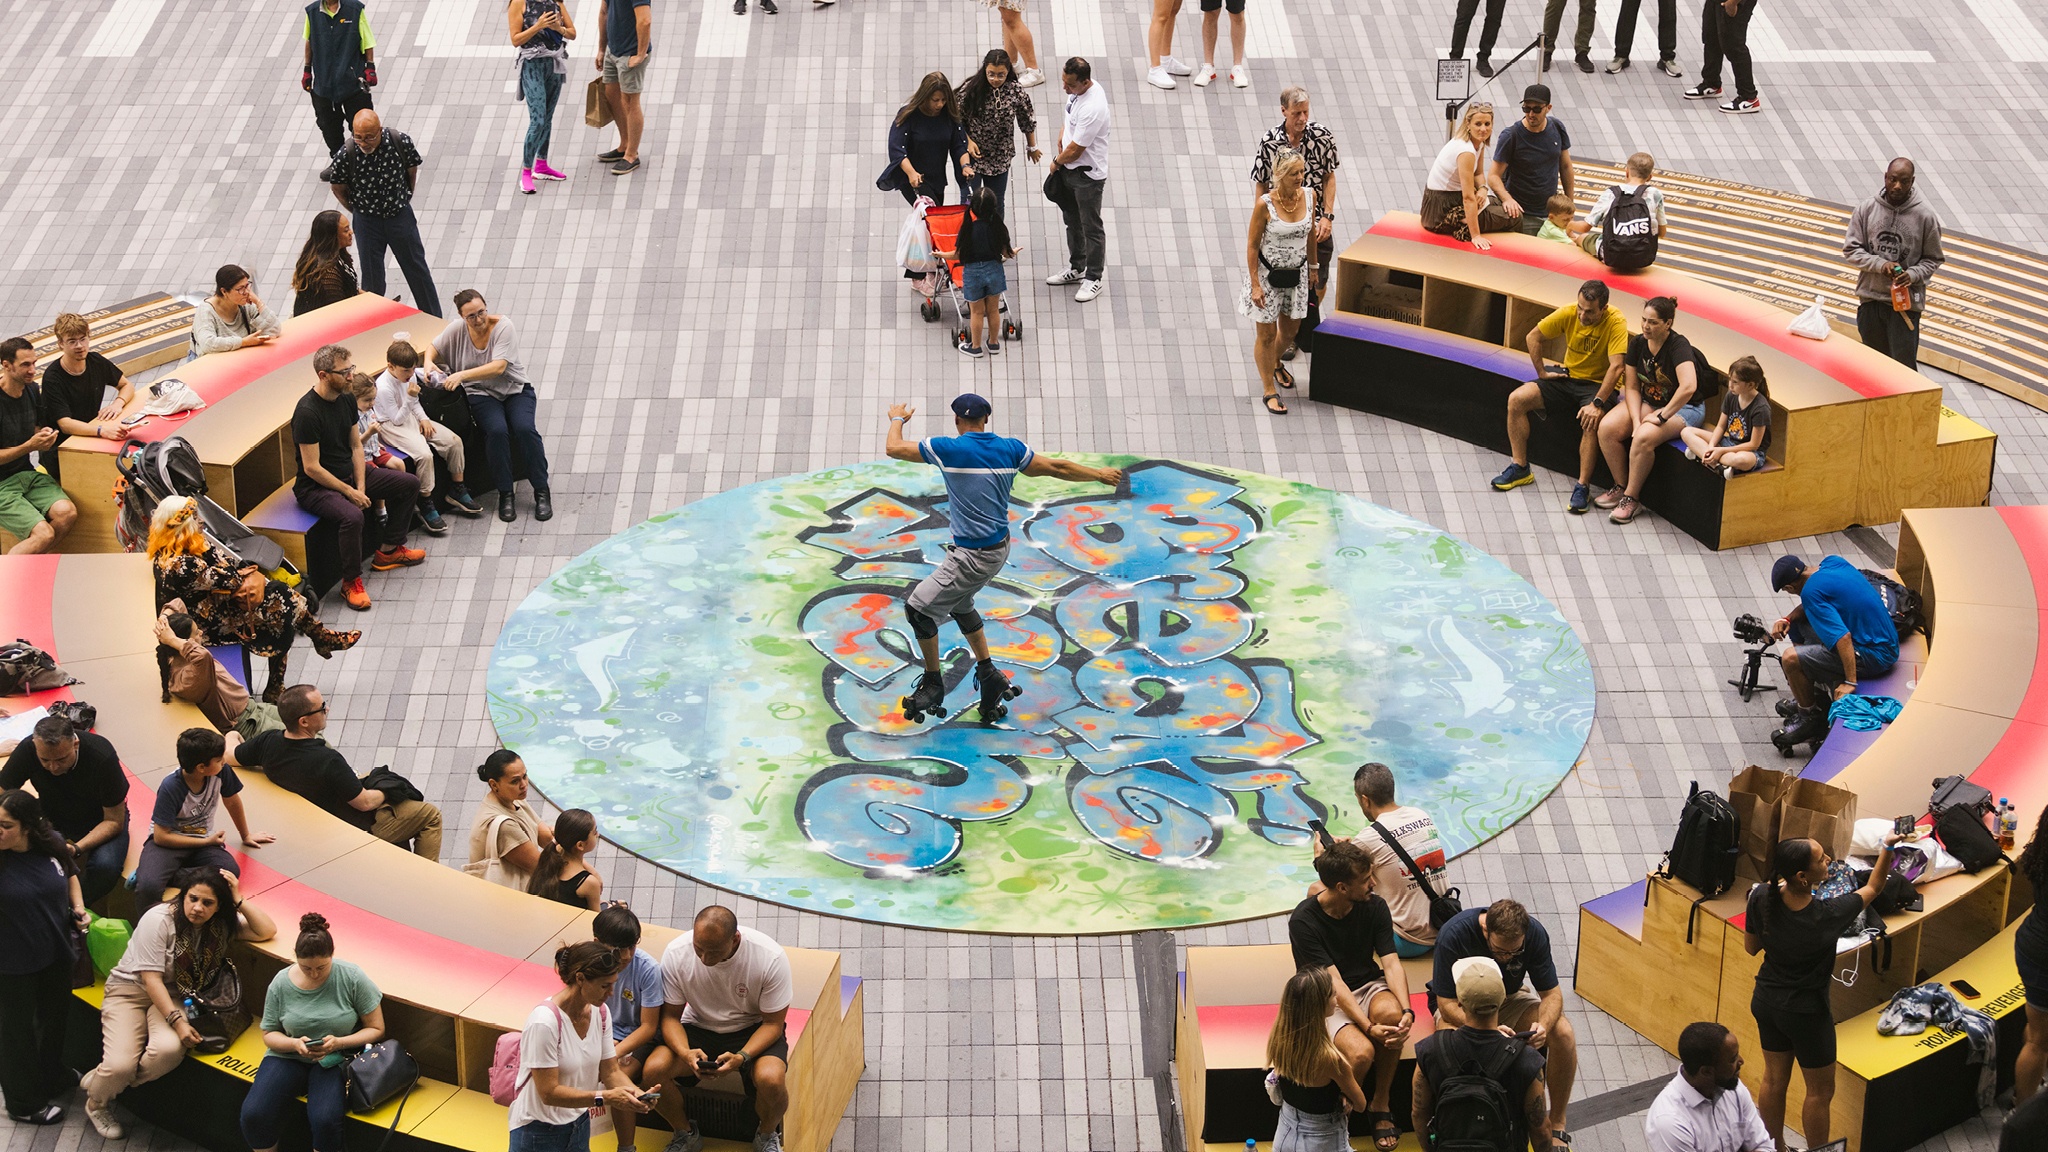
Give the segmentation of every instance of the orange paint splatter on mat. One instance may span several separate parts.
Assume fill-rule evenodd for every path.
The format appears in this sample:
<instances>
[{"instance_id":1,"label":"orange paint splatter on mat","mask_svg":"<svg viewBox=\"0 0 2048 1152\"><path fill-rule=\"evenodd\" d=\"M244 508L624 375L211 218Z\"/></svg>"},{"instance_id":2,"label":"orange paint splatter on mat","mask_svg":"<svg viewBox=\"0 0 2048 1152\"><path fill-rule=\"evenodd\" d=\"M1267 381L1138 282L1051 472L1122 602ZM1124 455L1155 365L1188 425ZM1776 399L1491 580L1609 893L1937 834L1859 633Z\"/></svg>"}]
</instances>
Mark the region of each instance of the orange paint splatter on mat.
<instances>
[{"instance_id":1,"label":"orange paint splatter on mat","mask_svg":"<svg viewBox=\"0 0 2048 1152\"><path fill-rule=\"evenodd\" d=\"M1100 810L1112 821L1118 825L1119 830L1117 834L1120 839L1139 841L1137 850L1140 855L1154 858L1162 853L1162 848L1149 830L1134 822L1124 814L1115 809L1098 797L1090 795L1083 798L1085 803Z\"/></svg>"},{"instance_id":2,"label":"orange paint splatter on mat","mask_svg":"<svg viewBox=\"0 0 2048 1152\"><path fill-rule=\"evenodd\" d=\"M860 596L854 605L863 622L863 627L844 634L834 650L836 655L851 656L860 650L859 638L878 632L886 625L880 615L896 602L893 598L875 593Z\"/></svg>"}]
</instances>

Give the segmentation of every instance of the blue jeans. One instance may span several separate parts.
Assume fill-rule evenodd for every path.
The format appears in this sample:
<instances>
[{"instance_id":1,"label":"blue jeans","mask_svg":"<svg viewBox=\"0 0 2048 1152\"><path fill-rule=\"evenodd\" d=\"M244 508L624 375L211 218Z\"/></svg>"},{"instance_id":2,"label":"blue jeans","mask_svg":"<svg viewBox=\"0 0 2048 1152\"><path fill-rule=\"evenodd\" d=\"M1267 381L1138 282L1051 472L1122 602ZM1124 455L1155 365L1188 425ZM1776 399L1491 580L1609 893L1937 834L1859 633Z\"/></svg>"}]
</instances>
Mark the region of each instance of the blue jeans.
<instances>
[{"instance_id":1,"label":"blue jeans","mask_svg":"<svg viewBox=\"0 0 2048 1152\"><path fill-rule=\"evenodd\" d=\"M78 862L82 894L88 904L96 902L123 881L130 842L130 833L126 828L90 851L84 860Z\"/></svg>"},{"instance_id":2,"label":"blue jeans","mask_svg":"<svg viewBox=\"0 0 2048 1152\"><path fill-rule=\"evenodd\" d=\"M279 1144L285 1110L293 1105L296 1097L304 1094L313 1149L317 1152L346 1152L343 1121L346 1111L344 1091L345 1071L341 1064L328 1068L270 1053L263 1058L242 1108L240 1119L243 1136L252 1149L272 1149Z\"/></svg>"},{"instance_id":3,"label":"blue jeans","mask_svg":"<svg viewBox=\"0 0 2048 1152\"><path fill-rule=\"evenodd\" d=\"M586 1110L574 1123L558 1125L535 1120L510 1130L508 1152L590 1152L590 1116Z\"/></svg>"},{"instance_id":4,"label":"blue jeans","mask_svg":"<svg viewBox=\"0 0 2048 1152\"><path fill-rule=\"evenodd\" d=\"M360 283L363 291L378 295L386 294L385 257L387 249L397 259L420 310L439 319L442 315L437 292L428 265L415 214L408 204L397 216L376 217L363 212L354 213L352 219L360 259Z\"/></svg>"},{"instance_id":5,"label":"blue jeans","mask_svg":"<svg viewBox=\"0 0 2048 1152\"><path fill-rule=\"evenodd\" d=\"M966 194L963 198L971 203L972 193L985 185L993 191L997 201L999 214L1005 211L1007 186L1009 178L1008 171L1000 174L979 174L968 179Z\"/></svg>"},{"instance_id":6,"label":"blue jeans","mask_svg":"<svg viewBox=\"0 0 2048 1152\"><path fill-rule=\"evenodd\" d=\"M466 393L472 416L484 436L487 462L494 486L501 496L512 493L515 482L510 449L515 437L534 491L549 491L547 464L543 441L535 426L536 398L530 384L511 396L503 399L475 393Z\"/></svg>"},{"instance_id":7,"label":"blue jeans","mask_svg":"<svg viewBox=\"0 0 2048 1152\"><path fill-rule=\"evenodd\" d=\"M1327 1114L1317 1114L1298 1111L1291 1105L1282 1103L1272 1146L1274 1152L1349 1152L1351 1145L1347 1130L1346 1115L1343 1111Z\"/></svg>"},{"instance_id":8,"label":"blue jeans","mask_svg":"<svg viewBox=\"0 0 2048 1152\"><path fill-rule=\"evenodd\" d=\"M536 158L545 160L549 153L552 124L565 77L555 69L555 61L543 58L524 61L521 66L520 86L529 114L529 124L524 141L523 168L532 169Z\"/></svg>"}]
</instances>

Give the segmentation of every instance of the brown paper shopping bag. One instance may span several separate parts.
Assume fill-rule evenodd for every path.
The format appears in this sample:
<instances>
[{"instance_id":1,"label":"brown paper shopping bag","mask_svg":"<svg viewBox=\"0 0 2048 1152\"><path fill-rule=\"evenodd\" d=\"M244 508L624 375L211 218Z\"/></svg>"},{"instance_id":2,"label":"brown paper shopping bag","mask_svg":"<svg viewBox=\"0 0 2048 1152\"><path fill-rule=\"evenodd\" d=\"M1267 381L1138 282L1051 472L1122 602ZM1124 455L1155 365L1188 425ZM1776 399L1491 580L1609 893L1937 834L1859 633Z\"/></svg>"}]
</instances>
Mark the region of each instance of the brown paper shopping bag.
<instances>
[{"instance_id":1,"label":"brown paper shopping bag","mask_svg":"<svg viewBox=\"0 0 2048 1152\"><path fill-rule=\"evenodd\" d=\"M585 112L584 117L586 125L595 128L601 128L613 123L613 118L609 105L605 98L604 84L601 78L593 78L586 87Z\"/></svg>"},{"instance_id":2,"label":"brown paper shopping bag","mask_svg":"<svg viewBox=\"0 0 2048 1152\"><path fill-rule=\"evenodd\" d=\"M1786 789L1781 803L1779 835L1781 839L1806 838L1816 840L1833 858L1842 859L1849 855L1854 824L1857 817L1857 797L1853 792L1816 781L1800 779L1795 781Z\"/></svg>"},{"instance_id":3,"label":"brown paper shopping bag","mask_svg":"<svg viewBox=\"0 0 2048 1152\"><path fill-rule=\"evenodd\" d=\"M1728 800L1740 823L1738 874L1760 880L1768 872L1771 856L1780 833L1781 799L1794 777L1787 772L1749 765L1730 780Z\"/></svg>"}]
</instances>

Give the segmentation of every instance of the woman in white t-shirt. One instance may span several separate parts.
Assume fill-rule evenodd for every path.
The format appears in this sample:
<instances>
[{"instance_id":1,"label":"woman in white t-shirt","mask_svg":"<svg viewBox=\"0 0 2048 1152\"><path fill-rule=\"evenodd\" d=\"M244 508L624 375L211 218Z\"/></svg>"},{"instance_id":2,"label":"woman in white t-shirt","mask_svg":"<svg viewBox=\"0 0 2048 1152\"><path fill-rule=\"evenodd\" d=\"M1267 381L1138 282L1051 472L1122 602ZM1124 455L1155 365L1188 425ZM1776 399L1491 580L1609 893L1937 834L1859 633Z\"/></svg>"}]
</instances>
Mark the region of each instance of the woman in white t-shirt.
<instances>
[{"instance_id":1,"label":"woman in white t-shirt","mask_svg":"<svg viewBox=\"0 0 2048 1152\"><path fill-rule=\"evenodd\" d=\"M591 1110L600 1106L646 1114L658 1092L642 1093L618 1067L609 1012L607 1006L621 965L616 950L595 940L557 949L554 966L565 987L530 1012L521 1036L519 1090L509 1110L510 1141L508 1152L589 1152Z\"/></svg>"},{"instance_id":2,"label":"woman in white t-shirt","mask_svg":"<svg viewBox=\"0 0 2048 1152\"><path fill-rule=\"evenodd\" d=\"M274 936L275 923L251 902L242 902L236 875L224 869L194 868L176 872L169 885L181 890L175 899L150 906L138 919L123 958L107 975L102 1013L103 1059L84 1078L86 1116L102 1137L118 1141L125 1134L111 1107L113 1099L128 1087L158 1079L175 1069L187 1051L200 1045L203 1038L185 1014L181 1003L187 996L206 991L223 972L233 940L262 941Z\"/></svg>"},{"instance_id":3,"label":"woman in white t-shirt","mask_svg":"<svg viewBox=\"0 0 2048 1152\"><path fill-rule=\"evenodd\" d=\"M1456 131L1440 150L1426 178L1421 210L1424 230L1472 243L1476 249L1487 250L1491 247L1482 232L1511 230L1512 222L1500 211L1488 212L1489 187L1485 161L1492 144L1494 115L1491 103L1468 103Z\"/></svg>"}]
</instances>

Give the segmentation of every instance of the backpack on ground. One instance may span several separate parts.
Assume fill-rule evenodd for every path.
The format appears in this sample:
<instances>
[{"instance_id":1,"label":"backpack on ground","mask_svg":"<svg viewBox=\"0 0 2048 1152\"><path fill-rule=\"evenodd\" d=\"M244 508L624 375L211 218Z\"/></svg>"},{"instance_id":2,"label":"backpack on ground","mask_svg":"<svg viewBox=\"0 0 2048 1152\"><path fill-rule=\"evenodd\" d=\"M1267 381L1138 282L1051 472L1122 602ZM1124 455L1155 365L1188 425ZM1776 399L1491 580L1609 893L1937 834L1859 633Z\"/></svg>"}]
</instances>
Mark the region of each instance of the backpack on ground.
<instances>
[{"instance_id":1,"label":"backpack on ground","mask_svg":"<svg viewBox=\"0 0 2048 1152\"><path fill-rule=\"evenodd\" d=\"M1740 852L1740 822L1731 805L1711 791L1701 790L1694 780L1682 811L1677 833L1657 875L1677 879L1701 892L1688 915L1687 943L1691 942L1699 904L1732 888Z\"/></svg>"},{"instance_id":2,"label":"backpack on ground","mask_svg":"<svg viewBox=\"0 0 2048 1152\"><path fill-rule=\"evenodd\" d=\"M1647 199L1647 185L1640 185L1630 192L1617 185L1610 188L1610 205L1603 218L1600 257L1603 264L1618 271L1636 271L1650 266L1656 260L1659 245L1654 218Z\"/></svg>"},{"instance_id":3,"label":"backpack on ground","mask_svg":"<svg viewBox=\"0 0 2048 1152\"><path fill-rule=\"evenodd\" d=\"M1881 599L1894 625L1895 631L1900 641L1915 632L1925 631L1926 622L1923 600L1918 593L1874 570L1862 569L1862 573Z\"/></svg>"},{"instance_id":4,"label":"backpack on ground","mask_svg":"<svg viewBox=\"0 0 2048 1152\"><path fill-rule=\"evenodd\" d=\"M1434 1152L1516 1152L1521 1102L1511 1100L1503 1079L1519 1059L1525 1044L1519 1039L1509 1040L1484 1066L1454 1029L1436 1034L1436 1055L1445 1074L1435 1086L1435 1108L1430 1121L1426 1146Z\"/></svg>"}]
</instances>

